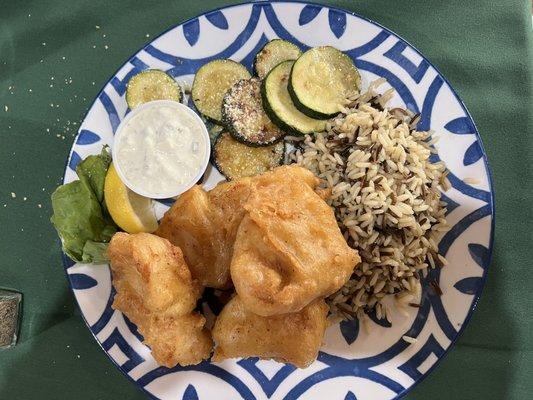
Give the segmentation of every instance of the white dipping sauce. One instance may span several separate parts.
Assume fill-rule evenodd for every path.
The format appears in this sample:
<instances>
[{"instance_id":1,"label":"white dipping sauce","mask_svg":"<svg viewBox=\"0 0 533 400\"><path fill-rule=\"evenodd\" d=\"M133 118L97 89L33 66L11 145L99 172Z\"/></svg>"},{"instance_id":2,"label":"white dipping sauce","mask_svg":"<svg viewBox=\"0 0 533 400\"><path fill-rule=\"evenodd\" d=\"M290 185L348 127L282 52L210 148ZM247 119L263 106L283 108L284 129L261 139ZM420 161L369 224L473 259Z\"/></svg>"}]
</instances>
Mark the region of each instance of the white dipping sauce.
<instances>
[{"instance_id":1,"label":"white dipping sauce","mask_svg":"<svg viewBox=\"0 0 533 400\"><path fill-rule=\"evenodd\" d=\"M140 110L138 114L131 117L121 128L121 132L115 155L116 160L128 186L133 190L145 195L150 194L153 198L174 191L179 187L190 183L199 173L204 166L207 154L206 138L203 132L204 127L199 119L189 114L188 109L172 107L168 105L160 105Z\"/></svg>"}]
</instances>

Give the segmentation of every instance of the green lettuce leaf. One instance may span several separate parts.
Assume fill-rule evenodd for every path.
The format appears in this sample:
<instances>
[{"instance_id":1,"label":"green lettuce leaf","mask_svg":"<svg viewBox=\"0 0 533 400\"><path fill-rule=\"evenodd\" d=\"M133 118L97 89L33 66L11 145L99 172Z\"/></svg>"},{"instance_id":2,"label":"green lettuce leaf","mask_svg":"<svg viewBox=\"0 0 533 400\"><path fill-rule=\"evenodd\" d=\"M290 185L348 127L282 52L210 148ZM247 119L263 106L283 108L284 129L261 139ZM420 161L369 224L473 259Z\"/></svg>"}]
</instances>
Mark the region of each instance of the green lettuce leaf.
<instances>
[{"instance_id":1,"label":"green lettuce leaf","mask_svg":"<svg viewBox=\"0 0 533 400\"><path fill-rule=\"evenodd\" d=\"M51 196L53 212L51 220L61 239L63 250L73 261L87 263L101 263L106 261L105 253L107 245L117 228L104 207L104 186L105 178L111 159L108 149L104 146L101 155L88 157L79 164L76 170L80 179L58 187Z\"/></svg>"},{"instance_id":2,"label":"green lettuce leaf","mask_svg":"<svg viewBox=\"0 0 533 400\"><path fill-rule=\"evenodd\" d=\"M104 146L100 155L90 155L78 164L76 168L76 172L80 180L84 182L89 187L90 187L96 196L98 201L104 206L104 184L107 171L111 162L111 157L108 146Z\"/></svg>"},{"instance_id":3,"label":"green lettuce leaf","mask_svg":"<svg viewBox=\"0 0 533 400\"><path fill-rule=\"evenodd\" d=\"M89 240L84 244L82 259L84 263L95 263L99 264L108 263L109 259L107 256L107 250L109 243L96 242Z\"/></svg>"}]
</instances>

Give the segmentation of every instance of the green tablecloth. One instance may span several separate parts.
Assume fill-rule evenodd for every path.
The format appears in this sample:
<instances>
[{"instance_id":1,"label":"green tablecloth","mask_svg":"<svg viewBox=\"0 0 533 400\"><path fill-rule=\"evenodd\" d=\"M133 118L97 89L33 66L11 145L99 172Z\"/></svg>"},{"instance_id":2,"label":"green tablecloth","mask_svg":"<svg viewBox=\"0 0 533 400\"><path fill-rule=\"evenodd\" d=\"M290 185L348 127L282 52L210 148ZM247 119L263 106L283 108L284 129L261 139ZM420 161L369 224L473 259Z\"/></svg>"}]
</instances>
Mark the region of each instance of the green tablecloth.
<instances>
[{"instance_id":1,"label":"green tablecloth","mask_svg":"<svg viewBox=\"0 0 533 400\"><path fill-rule=\"evenodd\" d=\"M100 349L83 323L63 273L57 236L48 221L51 212L49 196L61 179L67 155L79 122L101 86L124 61L152 37L180 21L231 1L164 1L44 0L14 1L2 0L0 11L0 286L16 288L24 292L24 312L21 340L15 349L0 352L0 399L141 399L145 396L115 368ZM364 15L390 28L412 43L438 67L457 90L471 112L482 135L494 175L497 217L494 257L483 296L469 326L455 347L436 370L406 398L415 399L527 399L533 392L533 246L532 242L533 86L531 6L530 0L470 1L387 1L383 0L351 1L326 1Z\"/></svg>"}]
</instances>

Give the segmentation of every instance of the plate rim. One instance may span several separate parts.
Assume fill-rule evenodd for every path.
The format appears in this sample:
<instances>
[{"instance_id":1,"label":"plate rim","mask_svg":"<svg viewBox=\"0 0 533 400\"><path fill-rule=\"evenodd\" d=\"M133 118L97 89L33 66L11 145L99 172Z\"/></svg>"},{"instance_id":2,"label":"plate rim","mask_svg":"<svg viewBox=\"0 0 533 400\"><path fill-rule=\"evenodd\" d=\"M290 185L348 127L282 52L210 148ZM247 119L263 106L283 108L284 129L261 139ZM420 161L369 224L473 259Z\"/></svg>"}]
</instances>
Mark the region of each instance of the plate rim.
<instances>
[{"instance_id":1,"label":"plate rim","mask_svg":"<svg viewBox=\"0 0 533 400\"><path fill-rule=\"evenodd\" d=\"M141 51L158 39L173 30L193 20L211 13L232 8L259 5L268 5L274 3L299 4L316 6L351 15L376 26L407 44L410 48L431 66L447 85L472 124L475 136L481 150L483 163L488 176L488 189L490 201L490 214L491 219L487 263L483 271L479 288L475 294L466 316L456 334L442 354L429 369L412 384L397 394L392 400L399 400L414 389L439 366L441 362L455 346L457 342L469 324L485 288L489 269L492 264L496 221L495 193L493 175L483 141L473 117L462 99L446 77L436 66L413 45L402 36L372 19L352 11L314 1L298 0L248 0L211 9L183 20L167 28L137 50L115 70L105 82L94 98L90 106L83 115L77 134L74 138L66 160L61 184L65 184L65 178L76 142L82 130L81 126L89 114L95 103L115 75ZM65 276L83 321L99 347L116 368L133 384L151 399L160 400L142 386L127 373L121 367L104 348L102 344L93 332L80 306L69 278L68 269L69 260L60 246L60 252Z\"/></svg>"}]
</instances>

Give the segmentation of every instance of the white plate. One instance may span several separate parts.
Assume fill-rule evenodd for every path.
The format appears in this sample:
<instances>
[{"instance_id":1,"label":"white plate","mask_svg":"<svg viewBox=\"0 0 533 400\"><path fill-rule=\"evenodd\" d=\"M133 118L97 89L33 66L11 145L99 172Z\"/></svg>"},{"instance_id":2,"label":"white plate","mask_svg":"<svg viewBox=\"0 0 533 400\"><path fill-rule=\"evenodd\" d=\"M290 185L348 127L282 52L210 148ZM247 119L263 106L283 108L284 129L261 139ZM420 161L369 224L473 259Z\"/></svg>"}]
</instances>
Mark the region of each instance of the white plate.
<instances>
[{"instance_id":1,"label":"white plate","mask_svg":"<svg viewBox=\"0 0 533 400\"><path fill-rule=\"evenodd\" d=\"M74 264L64 257L68 277L86 323L100 345L121 371L136 384L155 398L164 399L347 399L389 399L401 397L432 370L457 339L474 310L485 279L491 256L494 225L493 197L487 160L476 128L468 112L446 79L415 49L389 30L362 17L337 9L297 2L255 2L212 11L174 27L157 38L127 61L108 82L95 100L80 129L67 164L64 182L76 179L74 170L78 162L87 155L99 153L103 144L113 145L113 133L126 114L125 85L131 76L149 67L166 70L184 85L190 84L197 67L214 58L230 58L242 62L250 68L255 54L268 40L278 37L290 40L303 48L328 44L343 50L354 59L363 77L363 86L379 77L385 77L397 93L394 103L423 114L419 129L431 129L439 134L438 157L447 163L452 187L445 195L449 205L448 219L453 227L440 241L440 250L451 263L444 268L432 271L427 280L437 280L444 293L440 297L425 289L421 309L412 309L408 318L394 314L392 327L382 321L374 320L367 331L356 324L334 325L328 329L325 344L316 362L305 370L271 361L231 360L220 363L205 362L193 367L168 369L157 366L133 325L122 314L110 308L114 296L108 266ZM209 167L203 184L209 189L223 178L215 169ZM404 334L419 339L411 345L401 339ZM167 208L163 201L158 210L160 214Z\"/></svg>"}]
</instances>

